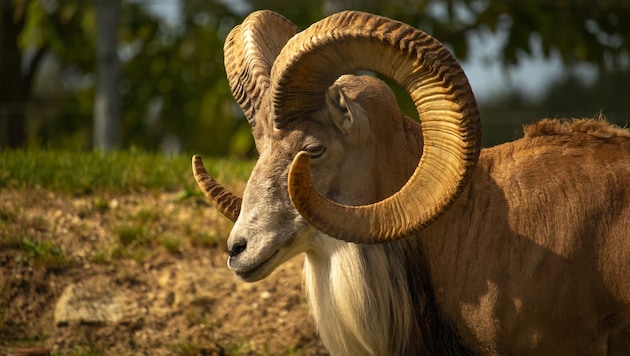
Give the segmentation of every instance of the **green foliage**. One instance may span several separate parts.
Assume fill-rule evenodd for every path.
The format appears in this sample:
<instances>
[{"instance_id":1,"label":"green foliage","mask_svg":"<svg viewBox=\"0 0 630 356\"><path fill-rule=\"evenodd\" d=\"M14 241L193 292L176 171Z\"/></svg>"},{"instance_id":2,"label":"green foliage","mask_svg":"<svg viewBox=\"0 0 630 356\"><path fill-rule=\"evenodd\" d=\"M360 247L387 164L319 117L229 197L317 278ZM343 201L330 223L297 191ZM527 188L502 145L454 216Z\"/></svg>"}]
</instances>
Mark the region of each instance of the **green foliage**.
<instances>
[{"instance_id":1,"label":"green foliage","mask_svg":"<svg viewBox=\"0 0 630 356\"><path fill-rule=\"evenodd\" d=\"M94 17L93 8L90 2L73 0L53 3L41 1L28 1L25 24L19 39L19 46L25 50L29 50L45 48L51 52L63 62L70 63L74 66L86 71L93 69L94 38Z\"/></svg>"},{"instance_id":2,"label":"green foliage","mask_svg":"<svg viewBox=\"0 0 630 356\"><path fill-rule=\"evenodd\" d=\"M246 121L234 106L223 67L222 49L226 26L231 27L236 24L237 18L222 2L212 1L199 6L183 1L183 22L180 29L162 27L157 20L136 7L128 6L133 21L122 29L124 39L133 40L140 48L137 54L123 65L124 139L126 143L151 149L158 147L165 138L174 136L180 140L184 150L194 150L215 154L230 153L243 156L253 149L251 138L245 144L233 145L231 139L233 133L248 129Z\"/></svg>"},{"instance_id":3,"label":"green foliage","mask_svg":"<svg viewBox=\"0 0 630 356\"><path fill-rule=\"evenodd\" d=\"M622 127L627 127L630 123L630 101L626 100L627 92L623 87L630 79L630 70L604 73L598 81L591 85L586 85L574 76L570 75L551 86L545 93L539 102L533 102L524 98L522 94L515 92L505 94L480 107L482 122L484 146L491 146L521 137L523 132L522 125L545 118L574 118L595 117L601 113L612 123Z\"/></svg>"},{"instance_id":4,"label":"green foliage","mask_svg":"<svg viewBox=\"0 0 630 356\"><path fill-rule=\"evenodd\" d=\"M148 10L147 2L122 1L119 35L122 72L121 92L123 107L121 134L123 148L137 147L151 151L161 150L169 141L185 152L202 152L213 155L247 156L253 154L254 148L249 126L233 99L225 77L222 48L225 36L248 12L258 9L269 9L280 12L302 29L332 12L348 9L362 10L401 20L428 32L449 46L458 58L466 59L471 51L466 37L502 32L506 39L499 55L505 66L513 65L540 49L545 56L559 55L568 66L581 61L596 63L603 69L628 65L630 22L630 4L625 0L596 1L592 2L555 0L547 1L407 0L390 1L368 0L309 1L277 0L251 0L242 2L247 13L238 13L225 1L205 1L181 1L180 23L170 25ZM17 40L23 53L33 53L32 67L42 64L43 53L52 53L59 63L61 72L54 81L51 73L28 85L10 84L16 88L27 87L32 103L27 111L28 146L84 150L92 147L92 117L94 97L94 80L95 20L93 2L78 0L54 1L34 1L20 0L2 5L15 13L13 17L24 22ZM38 82L53 87L45 95L38 91ZM29 81L36 68L32 68L24 80ZM407 104L402 100L406 112L410 111Z\"/></svg>"},{"instance_id":5,"label":"green foliage","mask_svg":"<svg viewBox=\"0 0 630 356\"><path fill-rule=\"evenodd\" d=\"M508 35L502 51L504 62L512 64L533 52L533 40L538 40L546 57L555 53L560 55L565 63L570 65L579 61L586 61L603 66L620 66L627 62L630 46L627 36L630 32L630 23L622 19L630 17L630 3L624 0L600 1L572 1L556 0L548 1L539 0L535 1L505 1L493 2L481 11L476 13L477 22L482 26L486 26L494 32L497 27L507 31ZM472 10L475 1L465 1Z\"/></svg>"},{"instance_id":6,"label":"green foliage","mask_svg":"<svg viewBox=\"0 0 630 356\"><path fill-rule=\"evenodd\" d=\"M73 0L58 2L36 1L20 0L22 1L4 1L3 6L13 3L13 8L9 7L4 10L13 12L13 20L17 22L22 31L13 38L5 41L18 43L21 53L12 54L10 48L0 48L0 53L19 57L22 67L17 76L5 71L16 71L6 65L0 66L0 77L11 77L12 98L5 98L0 92L0 107L9 104L9 124L20 123L21 129L28 132L14 132L10 134L22 136L26 141L21 145L65 147L73 149L90 147L91 117L93 96L90 87L85 83L94 69L94 16L91 2ZM0 136L0 146L5 144ZM3 118L0 113L0 122Z\"/></svg>"}]
</instances>

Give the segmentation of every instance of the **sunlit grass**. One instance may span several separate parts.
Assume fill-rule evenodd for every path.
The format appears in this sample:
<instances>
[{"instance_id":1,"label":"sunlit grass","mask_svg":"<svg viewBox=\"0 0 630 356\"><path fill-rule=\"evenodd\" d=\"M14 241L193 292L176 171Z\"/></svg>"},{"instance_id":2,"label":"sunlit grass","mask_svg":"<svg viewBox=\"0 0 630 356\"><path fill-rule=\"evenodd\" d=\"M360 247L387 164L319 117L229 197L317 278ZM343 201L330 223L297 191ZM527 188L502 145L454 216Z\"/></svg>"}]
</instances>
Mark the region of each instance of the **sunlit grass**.
<instances>
[{"instance_id":1,"label":"sunlit grass","mask_svg":"<svg viewBox=\"0 0 630 356\"><path fill-rule=\"evenodd\" d=\"M132 150L108 153L37 150L1 150L0 155L0 187L10 187L41 188L52 191L76 194L87 194L95 192L128 192L157 189L174 191L179 190L186 194L198 194L191 171L191 155L169 156ZM222 158L206 158L204 162L209 172L226 184L243 181L248 177L253 165L253 161Z\"/></svg>"},{"instance_id":2,"label":"sunlit grass","mask_svg":"<svg viewBox=\"0 0 630 356\"><path fill-rule=\"evenodd\" d=\"M107 197L139 193L174 193L173 209L177 209L177 202L202 209L210 208L193 179L191 165L191 155L170 156L136 151L119 151L111 153L38 150L1 150L0 155L0 189L10 189L34 191L44 194L70 195L71 200L79 196L88 198L88 204L78 208L77 218L87 219L97 214L111 215L115 221L111 228L112 243L108 246L94 246L94 250L85 255L93 263L106 265L124 257L143 262L161 251L178 256L188 248L215 247L223 243L227 233L223 227L215 226L172 225L175 230L165 231L165 225L172 224L177 215L167 212L164 206L154 205L141 205L131 214L120 209L118 200ZM53 270L72 266L75 261L68 253L53 243L58 236L55 222L42 216L26 214L26 207L33 202L24 201L26 205L17 209L10 205L0 205L0 247L21 250L25 261L40 264ZM211 157L203 160L210 173L227 186L244 186L253 166L253 161ZM89 239L85 221L72 232Z\"/></svg>"},{"instance_id":3,"label":"sunlit grass","mask_svg":"<svg viewBox=\"0 0 630 356\"><path fill-rule=\"evenodd\" d=\"M201 249L204 254L222 253L223 250L213 251L209 249L225 249L225 239L232 225L211 208L194 181L191 166L191 155L168 156L136 151L123 151L111 153L30 150L22 151L0 150L0 192L6 195L0 207L0 245L7 271L45 271L47 275L76 275L99 273L107 266L117 270L122 266L130 271L149 262L179 261L197 255ZM243 188L253 166L252 160L205 157L204 162L209 172L229 188L237 191ZM193 339L176 340L170 351L175 355L196 355L223 348L217 344L206 344ZM15 287L9 278L0 282L0 334L4 333L3 325L8 317ZM102 355L101 349L86 347L61 350L59 355ZM253 350L250 346L243 344L227 355L234 355ZM209 317L203 313L194 321L210 326ZM41 337L35 345L42 345Z\"/></svg>"}]
</instances>

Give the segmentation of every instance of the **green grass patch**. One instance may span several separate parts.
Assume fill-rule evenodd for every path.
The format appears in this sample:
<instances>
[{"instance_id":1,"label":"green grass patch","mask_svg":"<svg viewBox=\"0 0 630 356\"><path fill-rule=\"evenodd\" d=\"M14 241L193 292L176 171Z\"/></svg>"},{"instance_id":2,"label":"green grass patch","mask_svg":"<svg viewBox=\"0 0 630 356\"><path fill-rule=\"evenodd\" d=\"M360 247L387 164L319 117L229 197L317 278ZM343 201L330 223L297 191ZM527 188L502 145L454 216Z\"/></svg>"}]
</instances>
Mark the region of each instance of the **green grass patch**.
<instances>
[{"instance_id":1,"label":"green grass patch","mask_svg":"<svg viewBox=\"0 0 630 356\"><path fill-rule=\"evenodd\" d=\"M44 150L1 150L0 155L0 187L9 187L40 188L57 192L77 194L87 194L95 192L129 192L155 189L187 192L188 195L198 195L191 168L191 155L170 156L133 150L107 153L97 152L79 152ZM222 158L207 158L204 162L209 172L223 183L228 184L247 180L253 166L253 161Z\"/></svg>"},{"instance_id":2,"label":"green grass patch","mask_svg":"<svg viewBox=\"0 0 630 356\"><path fill-rule=\"evenodd\" d=\"M133 245L135 246L144 244L148 241L146 239L147 233L145 227L141 225L130 225L127 224L118 226L115 230L122 245L127 246Z\"/></svg>"},{"instance_id":3,"label":"green grass patch","mask_svg":"<svg viewBox=\"0 0 630 356\"><path fill-rule=\"evenodd\" d=\"M112 253L111 249L103 250L104 249L100 250L97 250L92 252L89 256L89 260L94 263L96 264L105 265L110 265L112 261Z\"/></svg>"},{"instance_id":4,"label":"green grass patch","mask_svg":"<svg viewBox=\"0 0 630 356\"><path fill-rule=\"evenodd\" d=\"M63 269L77 263L70 250L65 251L60 243L71 243L67 236L75 236L79 239L91 238L94 227L87 222L96 215L111 216L104 219L116 221L105 227L114 239L109 246L96 246L84 256L93 263L107 265L118 259L128 258L140 261L153 257L157 253L167 253L178 256L190 248L216 247L225 243L227 224L200 228L195 225L174 223L179 213L178 202L200 209L211 209L194 181L191 166L191 155L169 156L132 150L109 153L42 150L0 150L0 189L23 190L39 194L53 193L63 199L87 198L87 200L78 199L76 205L78 222L68 224L69 216L63 215L64 230L60 230L54 217L43 214L27 214L28 206L38 203L27 194L21 204L0 204L0 248L20 250L20 257L24 263L35 264L52 269ZM228 186L242 188L253 167L254 161L223 158L206 158L205 163L207 169L215 178ZM128 207L120 208L118 199L111 199L111 195L146 193L154 195L166 191L174 194L174 200L164 206L141 204L129 214Z\"/></svg>"},{"instance_id":5,"label":"green grass patch","mask_svg":"<svg viewBox=\"0 0 630 356\"><path fill-rule=\"evenodd\" d=\"M27 237L23 237L21 245L21 248L24 253L26 258L33 261L37 265L43 266L45 268L51 270L60 270L74 266L76 261L72 257L67 255L61 247L52 241L35 241Z\"/></svg>"},{"instance_id":6,"label":"green grass patch","mask_svg":"<svg viewBox=\"0 0 630 356\"><path fill-rule=\"evenodd\" d=\"M92 211L99 213L103 213L107 211L109 209L109 205L107 201L103 198L101 197L97 197L99 198L95 198L92 202Z\"/></svg>"},{"instance_id":7,"label":"green grass patch","mask_svg":"<svg viewBox=\"0 0 630 356\"><path fill-rule=\"evenodd\" d=\"M167 251L172 254L177 254L181 253L182 243L183 242L179 239L174 237L167 236L165 236L160 239L160 243L166 250Z\"/></svg>"}]
</instances>

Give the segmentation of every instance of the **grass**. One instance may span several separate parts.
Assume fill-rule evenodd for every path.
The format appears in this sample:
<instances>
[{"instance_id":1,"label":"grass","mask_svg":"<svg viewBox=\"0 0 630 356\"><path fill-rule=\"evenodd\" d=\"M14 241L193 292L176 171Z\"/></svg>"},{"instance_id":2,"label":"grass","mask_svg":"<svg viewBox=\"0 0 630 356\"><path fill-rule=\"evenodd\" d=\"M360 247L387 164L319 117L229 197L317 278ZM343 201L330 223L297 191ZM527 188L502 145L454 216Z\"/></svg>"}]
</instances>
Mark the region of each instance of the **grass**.
<instances>
[{"instance_id":1,"label":"grass","mask_svg":"<svg viewBox=\"0 0 630 356\"><path fill-rule=\"evenodd\" d=\"M110 153L33 150L0 150L0 189L13 197L0 204L0 248L15 258L15 267L36 266L55 272L81 266L85 260L93 264L109 265L125 258L143 262L161 253L185 257L186 251L225 244L227 223L200 225L181 223L178 219L186 218L192 209L209 209L194 181L190 164L191 155L170 156L136 151L122 151ZM243 187L253 167L253 161L222 158L207 158L204 162L209 172L224 184ZM206 351L207 345L189 340L184 340L172 346L173 355L195 355ZM44 213L35 214L28 208L39 204L39 195L68 202ZM6 302L12 292L10 283L0 283L0 325L5 320ZM164 197L158 193L168 191L166 204L145 204L143 200L125 200L125 195ZM63 352L70 355L100 355L104 353L97 349L76 347ZM228 348L228 356L251 350L251 345L244 342ZM105 230L107 239L96 239L94 221L102 221L100 232ZM69 207L73 214L64 214L65 205ZM76 245L81 244L81 249L71 248Z\"/></svg>"},{"instance_id":2,"label":"grass","mask_svg":"<svg viewBox=\"0 0 630 356\"><path fill-rule=\"evenodd\" d=\"M72 267L75 263L74 259L66 254L66 252L58 245L52 241L35 241L25 236L22 241L21 249L25 253L26 257L33 260L35 264L40 265L49 270L57 270Z\"/></svg>"},{"instance_id":3,"label":"grass","mask_svg":"<svg viewBox=\"0 0 630 356\"><path fill-rule=\"evenodd\" d=\"M199 230L187 225L182 231L183 235L165 231L160 224L172 218L164 215L162 206L146 206L131 215L118 215L116 200L109 200L106 196L142 192L159 192L168 191L177 193L178 199L196 198L205 201L193 178L191 167L191 155L170 156L133 150L108 153L43 150L0 150L0 189L40 190L73 197L86 196L92 201L79 214L82 218L97 214L111 213L117 220L111 228L114 235L114 244L96 249L89 254L89 258L93 263L108 264L118 258L130 258L141 261L151 256L157 246L169 254L179 255L188 244L194 247L216 246L224 240L225 232L216 227ZM27 216L24 209L14 209L0 204L0 247L20 249L24 260L52 269L61 269L72 266L75 261L60 247L53 243L57 233L55 224L48 226L43 217ZM241 184L247 180L253 166L253 161L222 158L207 158L204 162L209 172L226 185ZM33 233L48 235L35 238ZM83 236L85 232L77 231L78 235ZM185 236L187 244L181 239Z\"/></svg>"},{"instance_id":4,"label":"grass","mask_svg":"<svg viewBox=\"0 0 630 356\"><path fill-rule=\"evenodd\" d=\"M181 252L181 248L182 242L181 240L175 237L166 236L161 238L160 243L166 250L167 251L172 254L177 254Z\"/></svg>"},{"instance_id":5,"label":"grass","mask_svg":"<svg viewBox=\"0 0 630 356\"><path fill-rule=\"evenodd\" d=\"M0 187L9 187L40 188L61 193L86 194L97 192L130 192L157 189L174 191L179 189L185 195L196 195L198 191L191 172L191 155L168 156L134 150L108 153L96 152L79 152L44 150L0 150ZM221 158L207 158L204 162L211 174L225 184L246 180L253 166L253 161Z\"/></svg>"},{"instance_id":6,"label":"grass","mask_svg":"<svg viewBox=\"0 0 630 356\"><path fill-rule=\"evenodd\" d=\"M35 216L25 217L23 209L15 209L13 210L3 205L0 209L0 248L5 249L16 249L21 251L17 258L21 262L41 266L49 270L56 271L75 266L76 262L73 257L54 241L56 236L56 226L54 223L50 225L42 216Z\"/></svg>"},{"instance_id":7,"label":"grass","mask_svg":"<svg viewBox=\"0 0 630 356\"><path fill-rule=\"evenodd\" d=\"M126 224L120 226L115 229L118 235L119 240L124 246L135 245L139 245L145 243L147 233L145 227L142 225L130 225Z\"/></svg>"}]
</instances>

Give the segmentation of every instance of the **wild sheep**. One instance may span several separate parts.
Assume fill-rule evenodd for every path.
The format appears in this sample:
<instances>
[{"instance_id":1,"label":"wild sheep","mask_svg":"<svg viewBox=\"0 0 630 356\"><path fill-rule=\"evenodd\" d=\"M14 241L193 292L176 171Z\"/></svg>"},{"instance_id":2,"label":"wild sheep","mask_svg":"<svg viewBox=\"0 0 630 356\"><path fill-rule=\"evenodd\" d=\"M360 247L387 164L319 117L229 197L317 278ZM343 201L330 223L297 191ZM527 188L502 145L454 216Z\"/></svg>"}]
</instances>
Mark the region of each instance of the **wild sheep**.
<instances>
[{"instance_id":1,"label":"wild sheep","mask_svg":"<svg viewBox=\"0 0 630 356\"><path fill-rule=\"evenodd\" d=\"M234 96L249 119L259 156L242 198L229 192L207 174L198 155L193 158L193 170L199 186L221 211L235 223L228 240L228 267L249 283L266 277L278 266L299 253L305 253L305 289L321 338L331 354L359 355L474 354L518 355L627 354L630 349L630 131L612 126L602 120L544 120L526 127L523 139L481 150L479 114L468 81L455 59L437 40L405 24L365 13L345 12L329 16L301 32L290 22L274 12L260 11L250 15L228 35L225 46L226 71ZM370 76L353 75L362 70L379 73L406 89L416 105L421 124L401 114L389 86Z\"/></svg>"}]
</instances>

